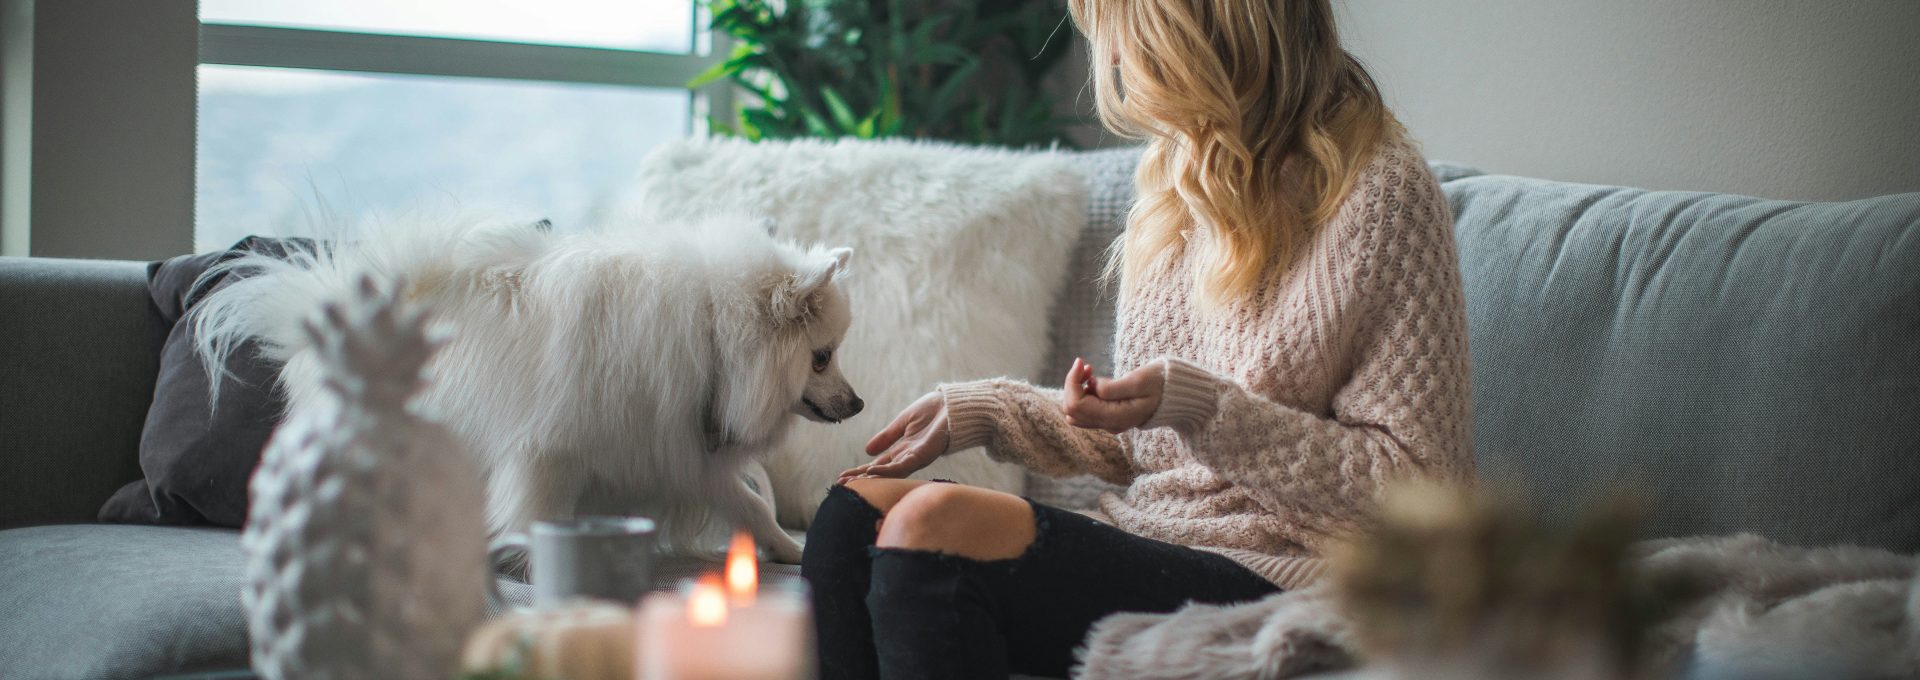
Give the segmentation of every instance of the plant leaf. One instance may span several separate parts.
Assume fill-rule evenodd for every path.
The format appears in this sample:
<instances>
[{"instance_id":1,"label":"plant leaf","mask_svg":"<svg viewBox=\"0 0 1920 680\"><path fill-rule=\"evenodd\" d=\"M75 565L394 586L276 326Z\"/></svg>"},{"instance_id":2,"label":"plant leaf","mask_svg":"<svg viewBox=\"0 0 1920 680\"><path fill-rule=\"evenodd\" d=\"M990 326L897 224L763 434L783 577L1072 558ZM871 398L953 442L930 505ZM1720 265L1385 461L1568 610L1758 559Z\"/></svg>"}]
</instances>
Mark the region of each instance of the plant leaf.
<instances>
[{"instance_id":1,"label":"plant leaf","mask_svg":"<svg viewBox=\"0 0 1920 680\"><path fill-rule=\"evenodd\" d=\"M844 99L831 86L822 86L821 95L827 106L834 122L840 130L853 131L858 127L858 122Z\"/></svg>"},{"instance_id":2,"label":"plant leaf","mask_svg":"<svg viewBox=\"0 0 1920 680\"><path fill-rule=\"evenodd\" d=\"M801 109L801 113L805 122L807 132L812 135L823 137L837 137L832 128L820 115L810 109Z\"/></svg>"},{"instance_id":3,"label":"plant leaf","mask_svg":"<svg viewBox=\"0 0 1920 680\"><path fill-rule=\"evenodd\" d=\"M808 136L873 138L907 136L992 144L1018 145L1059 140L1071 120L1054 115L1054 99L1039 82L1072 50L1060 28L1064 13L1056 0L992 0L988 2L951 2L944 0L696 0L710 9L713 27L737 38L733 52L723 64L706 68L688 83L697 87L725 79L743 90L733 113L739 121L729 132L748 138L779 139ZM992 88L983 87L982 74L993 73Z\"/></svg>"},{"instance_id":4,"label":"plant leaf","mask_svg":"<svg viewBox=\"0 0 1920 680\"><path fill-rule=\"evenodd\" d=\"M697 74L685 83L685 87L689 89L699 88L732 75L736 71L727 62L721 62L713 65Z\"/></svg>"},{"instance_id":5,"label":"plant leaf","mask_svg":"<svg viewBox=\"0 0 1920 680\"><path fill-rule=\"evenodd\" d=\"M944 112L950 109L963 88L970 83L973 75L979 68L980 62L974 59L969 59L959 65L935 91L930 99L929 108L934 111Z\"/></svg>"}]
</instances>

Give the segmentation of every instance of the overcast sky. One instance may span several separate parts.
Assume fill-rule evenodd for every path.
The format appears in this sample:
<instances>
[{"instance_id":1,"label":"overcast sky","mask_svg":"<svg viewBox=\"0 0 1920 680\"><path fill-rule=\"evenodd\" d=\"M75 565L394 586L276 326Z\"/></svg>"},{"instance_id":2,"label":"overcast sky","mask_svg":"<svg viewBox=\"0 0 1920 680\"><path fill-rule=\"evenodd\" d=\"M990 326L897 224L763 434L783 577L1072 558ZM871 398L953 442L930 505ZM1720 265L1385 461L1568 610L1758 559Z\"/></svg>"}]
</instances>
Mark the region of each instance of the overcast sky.
<instances>
[{"instance_id":1,"label":"overcast sky","mask_svg":"<svg viewBox=\"0 0 1920 680\"><path fill-rule=\"evenodd\" d=\"M692 33L692 0L325 0L200 0L201 19L208 22L323 28L375 33L435 36L672 52L689 50ZM312 90L345 85L350 81L277 77L272 74L237 70L201 74L201 90Z\"/></svg>"}]
</instances>

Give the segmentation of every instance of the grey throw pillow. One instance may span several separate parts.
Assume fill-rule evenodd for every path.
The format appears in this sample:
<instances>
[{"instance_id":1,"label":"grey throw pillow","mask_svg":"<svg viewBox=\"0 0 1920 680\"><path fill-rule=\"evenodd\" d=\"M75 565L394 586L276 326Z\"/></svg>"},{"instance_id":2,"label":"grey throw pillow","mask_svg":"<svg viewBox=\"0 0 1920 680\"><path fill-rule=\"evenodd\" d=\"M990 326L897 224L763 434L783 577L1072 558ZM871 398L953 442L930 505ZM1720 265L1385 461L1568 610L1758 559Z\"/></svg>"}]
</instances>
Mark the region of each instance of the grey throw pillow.
<instances>
[{"instance_id":1,"label":"grey throw pillow","mask_svg":"<svg viewBox=\"0 0 1920 680\"><path fill-rule=\"evenodd\" d=\"M98 517L104 522L241 527L247 514L247 482L285 407L276 388L279 366L259 358L253 342L244 344L228 359L217 405L209 401L211 382L194 350L193 311L199 300L246 275L245 271L222 271L202 276L221 262L256 253L279 257L316 247L311 240L249 237L226 251L181 256L149 265L149 293L160 316L170 328L163 350L153 398L138 448L143 478L126 484L103 505Z\"/></svg>"}]
</instances>

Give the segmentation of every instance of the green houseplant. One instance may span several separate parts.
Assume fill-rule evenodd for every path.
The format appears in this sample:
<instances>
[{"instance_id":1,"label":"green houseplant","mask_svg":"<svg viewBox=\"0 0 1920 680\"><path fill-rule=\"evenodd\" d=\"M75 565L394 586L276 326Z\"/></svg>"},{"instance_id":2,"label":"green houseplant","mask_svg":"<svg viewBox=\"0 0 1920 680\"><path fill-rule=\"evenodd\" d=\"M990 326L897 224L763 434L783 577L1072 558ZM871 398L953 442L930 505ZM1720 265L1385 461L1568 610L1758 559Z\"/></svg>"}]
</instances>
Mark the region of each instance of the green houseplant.
<instances>
[{"instance_id":1,"label":"green houseplant","mask_svg":"<svg viewBox=\"0 0 1920 680\"><path fill-rule=\"evenodd\" d=\"M1060 62L1072 43L1063 5L1055 0L706 0L714 29L735 41L728 59L696 77L689 85L696 87L724 79L750 94L711 121L715 131L756 140L804 137L915 138L1010 146L1065 144L1064 130L1072 119L1056 115L1056 98L1043 89L1041 80Z\"/></svg>"}]
</instances>

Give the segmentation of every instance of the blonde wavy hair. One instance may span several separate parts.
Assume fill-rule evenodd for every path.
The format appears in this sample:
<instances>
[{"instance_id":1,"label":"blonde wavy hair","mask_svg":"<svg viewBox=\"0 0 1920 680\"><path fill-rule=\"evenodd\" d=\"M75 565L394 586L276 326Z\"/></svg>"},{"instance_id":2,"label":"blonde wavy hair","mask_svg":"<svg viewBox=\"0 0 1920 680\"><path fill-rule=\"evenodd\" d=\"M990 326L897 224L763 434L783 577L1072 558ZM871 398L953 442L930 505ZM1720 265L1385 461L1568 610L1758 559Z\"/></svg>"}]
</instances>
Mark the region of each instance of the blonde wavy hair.
<instances>
[{"instance_id":1,"label":"blonde wavy hair","mask_svg":"<svg viewBox=\"0 0 1920 680\"><path fill-rule=\"evenodd\" d=\"M1210 237L1198 245L1193 271L1203 307L1216 308L1251 293L1270 264L1288 267L1319 225L1332 218L1377 149L1387 140L1404 134L1365 68L1339 44L1330 0L1068 0L1069 12L1088 40L1098 112L1103 123L1115 133L1150 140L1137 171L1137 197L1125 236L1111 250L1106 273L1126 287L1161 255L1186 246L1188 229L1204 229Z\"/></svg>"}]
</instances>

